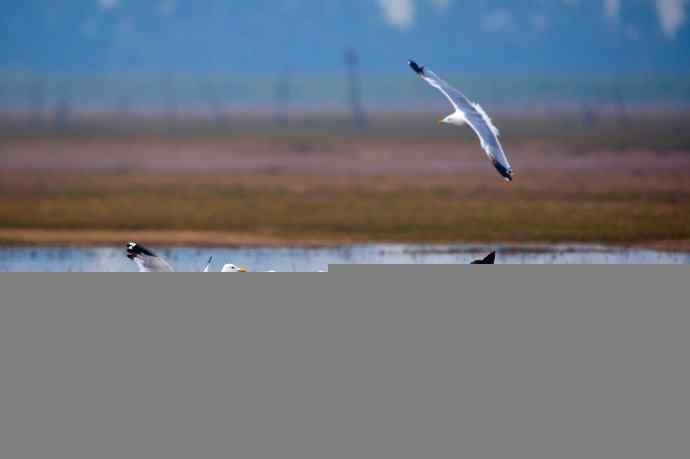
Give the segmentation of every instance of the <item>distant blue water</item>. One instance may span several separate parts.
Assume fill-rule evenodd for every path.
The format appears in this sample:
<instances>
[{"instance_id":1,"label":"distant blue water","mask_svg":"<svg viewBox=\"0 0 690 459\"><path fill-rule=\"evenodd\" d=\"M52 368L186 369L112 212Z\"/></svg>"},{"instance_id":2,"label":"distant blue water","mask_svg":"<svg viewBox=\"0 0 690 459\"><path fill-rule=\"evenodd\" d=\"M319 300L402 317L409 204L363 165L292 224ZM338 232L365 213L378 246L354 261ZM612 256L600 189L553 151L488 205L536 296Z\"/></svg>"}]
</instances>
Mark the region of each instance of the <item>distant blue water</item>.
<instances>
[{"instance_id":1,"label":"distant blue water","mask_svg":"<svg viewBox=\"0 0 690 459\"><path fill-rule=\"evenodd\" d=\"M248 268L252 271L309 272L328 269L328 264L466 264L485 255L493 248L472 246L369 245L332 248L155 248L156 252L170 261L177 271L200 271L209 256L215 256L212 271L219 271L224 263L231 263ZM0 249L0 272L136 272L136 266L124 256L124 247L98 248L60 248L13 247ZM556 246L544 248L519 248L498 246L497 264L690 264L690 253L673 253L648 250L632 250L591 246Z\"/></svg>"}]
</instances>

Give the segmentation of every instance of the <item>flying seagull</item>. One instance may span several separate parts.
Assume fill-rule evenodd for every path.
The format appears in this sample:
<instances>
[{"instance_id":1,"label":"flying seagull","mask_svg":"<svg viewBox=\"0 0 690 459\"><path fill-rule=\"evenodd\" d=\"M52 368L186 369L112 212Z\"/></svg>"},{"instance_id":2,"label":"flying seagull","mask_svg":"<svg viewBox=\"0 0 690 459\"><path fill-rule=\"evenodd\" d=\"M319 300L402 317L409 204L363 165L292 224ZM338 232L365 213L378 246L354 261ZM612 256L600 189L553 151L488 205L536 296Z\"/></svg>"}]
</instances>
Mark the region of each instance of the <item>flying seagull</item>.
<instances>
[{"instance_id":1,"label":"flying seagull","mask_svg":"<svg viewBox=\"0 0 690 459\"><path fill-rule=\"evenodd\" d=\"M171 265L165 260L143 246L135 242L129 242L127 246L126 254L128 258L136 263L140 272L172 272L174 271Z\"/></svg>"},{"instance_id":2,"label":"flying seagull","mask_svg":"<svg viewBox=\"0 0 690 459\"><path fill-rule=\"evenodd\" d=\"M477 265L491 265L495 264L495 262L496 252L493 252L483 259L474 261L470 264Z\"/></svg>"},{"instance_id":3,"label":"flying seagull","mask_svg":"<svg viewBox=\"0 0 690 459\"><path fill-rule=\"evenodd\" d=\"M174 272L172 266L163 258L157 255L152 251L141 245L135 242L129 242L127 245L126 256L137 264L140 272ZM247 269L238 267L232 264L224 265L222 272L247 272ZM205 273L210 272L210 268L214 257L210 257L202 271Z\"/></svg>"},{"instance_id":4,"label":"flying seagull","mask_svg":"<svg viewBox=\"0 0 690 459\"><path fill-rule=\"evenodd\" d=\"M432 71L412 61L408 62L413 71L429 84L440 91L450 102L456 111L439 122L461 126L467 123L473 129L481 141L481 145L494 166L507 182L512 181L512 169L498 138L500 134L498 129L494 125L489 117L480 105L470 101L465 95L451 86Z\"/></svg>"}]
</instances>

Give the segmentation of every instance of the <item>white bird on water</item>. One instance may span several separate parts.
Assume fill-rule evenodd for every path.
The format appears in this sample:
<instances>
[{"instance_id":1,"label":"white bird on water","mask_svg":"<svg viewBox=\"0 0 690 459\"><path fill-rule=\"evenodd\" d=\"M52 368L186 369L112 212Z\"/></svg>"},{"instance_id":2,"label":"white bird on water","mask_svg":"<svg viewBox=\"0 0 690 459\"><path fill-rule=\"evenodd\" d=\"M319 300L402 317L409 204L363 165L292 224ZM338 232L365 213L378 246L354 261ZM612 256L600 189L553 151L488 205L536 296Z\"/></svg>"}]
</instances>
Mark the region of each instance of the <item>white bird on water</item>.
<instances>
[{"instance_id":1,"label":"white bird on water","mask_svg":"<svg viewBox=\"0 0 690 459\"><path fill-rule=\"evenodd\" d=\"M128 242L127 247L126 254L128 258L136 263L140 272L174 272L173 268L164 258L157 255L153 252L140 244L133 242ZM232 264L226 264L223 268L221 272L248 272L247 269L238 267ZM214 257L210 257L202 272L206 273L210 272L210 268Z\"/></svg>"},{"instance_id":2,"label":"white bird on water","mask_svg":"<svg viewBox=\"0 0 690 459\"><path fill-rule=\"evenodd\" d=\"M433 87L439 90L450 102L456 111L439 122L460 126L467 124L472 128L480 139L481 145L494 166L507 182L512 181L513 171L498 138L500 133L481 106L471 101L462 93L448 84L429 69L419 65L413 61L409 61L410 67L424 80Z\"/></svg>"},{"instance_id":3,"label":"white bird on water","mask_svg":"<svg viewBox=\"0 0 690 459\"><path fill-rule=\"evenodd\" d=\"M238 267L236 265L232 264L227 264L225 265L224 265L221 271L222 272L247 272L247 269Z\"/></svg>"}]
</instances>

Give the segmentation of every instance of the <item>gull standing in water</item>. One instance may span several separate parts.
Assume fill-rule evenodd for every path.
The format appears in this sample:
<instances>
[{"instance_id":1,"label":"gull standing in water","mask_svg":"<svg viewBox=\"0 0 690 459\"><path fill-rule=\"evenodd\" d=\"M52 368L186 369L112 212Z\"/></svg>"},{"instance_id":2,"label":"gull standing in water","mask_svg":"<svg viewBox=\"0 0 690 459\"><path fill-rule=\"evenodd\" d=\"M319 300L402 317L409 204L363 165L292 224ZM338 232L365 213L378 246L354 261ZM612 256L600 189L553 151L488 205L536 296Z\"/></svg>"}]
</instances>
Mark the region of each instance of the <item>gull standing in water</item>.
<instances>
[{"instance_id":1,"label":"gull standing in water","mask_svg":"<svg viewBox=\"0 0 690 459\"><path fill-rule=\"evenodd\" d=\"M504 152L499 140L499 132L481 106L471 101L462 93L448 84L429 69L419 65L413 61L408 62L413 71L429 84L441 92L450 102L456 111L439 122L461 126L468 123L480 139L481 145L494 166L507 182L512 181L513 173L511 166Z\"/></svg>"}]
</instances>

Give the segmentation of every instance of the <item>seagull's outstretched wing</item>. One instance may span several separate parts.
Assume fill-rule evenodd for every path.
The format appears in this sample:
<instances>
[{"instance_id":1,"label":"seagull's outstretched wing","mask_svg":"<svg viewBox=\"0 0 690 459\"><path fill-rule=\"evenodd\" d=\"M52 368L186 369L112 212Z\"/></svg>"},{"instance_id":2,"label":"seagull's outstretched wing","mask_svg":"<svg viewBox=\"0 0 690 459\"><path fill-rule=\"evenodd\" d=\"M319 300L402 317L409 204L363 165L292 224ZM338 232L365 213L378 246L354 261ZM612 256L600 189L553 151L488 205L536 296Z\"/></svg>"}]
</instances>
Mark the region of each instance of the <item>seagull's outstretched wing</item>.
<instances>
[{"instance_id":1,"label":"seagull's outstretched wing","mask_svg":"<svg viewBox=\"0 0 690 459\"><path fill-rule=\"evenodd\" d=\"M480 139L481 145L501 175L508 181L512 181L512 168L505 154L498 138L500 134L489 117L479 104L473 103L462 93L448 84L433 72L418 65L414 61L410 61L409 65L420 77L433 87L439 90L450 102L456 111L460 113L475 132Z\"/></svg>"},{"instance_id":2,"label":"seagull's outstretched wing","mask_svg":"<svg viewBox=\"0 0 690 459\"><path fill-rule=\"evenodd\" d=\"M140 272L172 272L174 271L170 264L164 259L143 246L135 242L129 242L127 246L126 254L128 258L136 263Z\"/></svg>"},{"instance_id":3,"label":"seagull's outstretched wing","mask_svg":"<svg viewBox=\"0 0 690 459\"><path fill-rule=\"evenodd\" d=\"M207 263L202 272L204 273L208 273L210 271L210 267L212 263L213 259L213 256L212 256L208 259Z\"/></svg>"}]
</instances>

